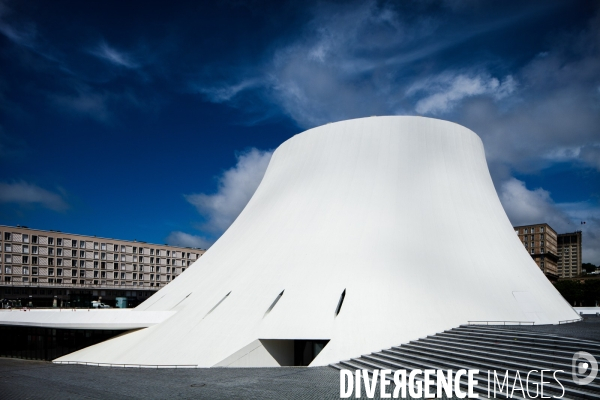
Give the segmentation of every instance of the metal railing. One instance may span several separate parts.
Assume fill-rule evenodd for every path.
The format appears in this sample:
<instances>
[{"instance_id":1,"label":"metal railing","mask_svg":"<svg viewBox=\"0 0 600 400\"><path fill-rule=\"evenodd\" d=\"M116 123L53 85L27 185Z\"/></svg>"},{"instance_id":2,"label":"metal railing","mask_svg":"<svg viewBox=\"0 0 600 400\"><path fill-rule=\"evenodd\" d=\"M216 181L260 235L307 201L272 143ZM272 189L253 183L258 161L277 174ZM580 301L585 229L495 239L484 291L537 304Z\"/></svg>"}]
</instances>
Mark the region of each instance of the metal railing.
<instances>
[{"instance_id":1,"label":"metal railing","mask_svg":"<svg viewBox=\"0 0 600 400\"><path fill-rule=\"evenodd\" d=\"M82 284L78 283L75 284L71 283L57 283L39 282L35 283L31 282L14 282L0 282L0 287L21 288L53 288L76 289L109 289L117 290L122 289L133 290L159 290L166 286L166 281L164 285L156 286L122 285L97 284L89 283Z\"/></svg>"},{"instance_id":2,"label":"metal railing","mask_svg":"<svg viewBox=\"0 0 600 400\"><path fill-rule=\"evenodd\" d=\"M52 361L56 364L71 365L83 365L103 367L131 368L142 368L161 369L165 368L180 369L189 369L202 368L197 365L188 364L178 365L150 365L140 364L102 363L98 363L78 361Z\"/></svg>"},{"instance_id":3,"label":"metal railing","mask_svg":"<svg viewBox=\"0 0 600 400\"><path fill-rule=\"evenodd\" d=\"M582 320L584 318L580 318L576 319L566 320L559 321L559 325L561 324L565 324L569 323L578 322Z\"/></svg>"},{"instance_id":4,"label":"metal railing","mask_svg":"<svg viewBox=\"0 0 600 400\"><path fill-rule=\"evenodd\" d=\"M536 321L468 321L468 325L534 325Z\"/></svg>"}]
</instances>

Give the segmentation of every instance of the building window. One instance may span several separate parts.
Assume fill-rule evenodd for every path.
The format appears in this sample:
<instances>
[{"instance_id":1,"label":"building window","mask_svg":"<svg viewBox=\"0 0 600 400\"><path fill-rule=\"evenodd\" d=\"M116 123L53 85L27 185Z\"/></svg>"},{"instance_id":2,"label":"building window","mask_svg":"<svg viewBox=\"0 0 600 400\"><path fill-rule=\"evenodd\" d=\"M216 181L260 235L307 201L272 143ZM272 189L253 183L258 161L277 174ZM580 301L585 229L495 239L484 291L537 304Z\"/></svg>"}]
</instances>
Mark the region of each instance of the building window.
<instances>
[{"instance_id":1,"label":"building window","mask_svg":"<svg viewBox=\"0 0 600 400\"><path fill-rule=\"evenodd\" d=\"M5 270L4 270L5 272L3 273L8 274L12 274L12 267L10 266L5 266Z\"/></svg>"},{"instance_id":2,"label":"building window","mask_svg":"<svg viewBox=\"0 0 600 400\"><path fill-rule=\"evenodd\" d=\"M125 245L121 245L121 252L123 252L123 254L126 250L126 249Z\"/></svg>"},{"instance_id":3,"label":"building window","mask_svg":"<svg viewBox=\"0 0 600 400\"><path fill-rule=\"evenodd\" d=\"M106 262L101 262L101 269L106 269Z\"/></svg>"},{"instance_id":4,"label":"building window","mask_svg":"<svg viewBox=\"0 0 600 400\"><path fill-rule=\"evenodd\" d=\"M94 271L94 276L92 277L97 278L98 278L98 271Z\"/></svg>"},{"instance_id":5,"label":"building window","mask_svg":"<svg viewBox=\"0 0 600 400\"><path fill-rule=\"evenodd\" d=\"M54 268L48 268L48 276L54 276Z\"/></svg>"},{"instance_id":6,"label":"building window","mask_svg":"<svg viewBox=\"0 0 600 400\"><path fill-rule=\"evenodd\" d=\"M38 257L33 256L32 259L32 265L38 265Z\"/></svg>"},{"instance_id":7,"label":"building window","mask_svg":"<svg viewBox=\"0 0 600 400\"><path fill-rule=\"evenodd\" d=\"M154 255L154 249L150 249L150 255Z\"/></svg>"},{"instance_id":8,"label":"building window","mask_svg":"<svg viewBox=\"0 0 600 400\"><path fill-rule=\"evenodd\" d=\"M29 256L22 256L22 263L24 264L28 264L29 262Z\"/></svg>"},{"instance_id":9,"label":"building window","mask_svg":"<svg viewBox=\"0 0 600 400\"><path fill-rule=\"evenodd\" d=\"M106 243L101 243L101 249L102 251L106 251L107 248Z\"/></svg>"},{"instance_id":10,"label":"building window","mask_svg":"<svg viewBox=\"0 0 600 400\"><path fill-rule=\"evenodd\" d=\"M9 232L5 232L4 236L4 240L9 241L11 241L11 233Z\"/></svg>"},{"instance_id":11,"label":"building window","mask_svg":"<svg viewBox=\"0 0 600 400\"><path fill-rule=\"evenodd\" d=\"M54 265L54 260L53 258L49 258L48 261L48 265Z\"/></svg>"},{"instance_id":12,"label":"building window","mask_svg":"<svg viewBox=\"0 0 600 400\"><path fill-rule=\"evenodd\" d=\"M118 245L115 244L113 247L113 251L116 252L118 252Z\"/></svg>"},{"instance_id":13,"label":"building window","mask_svg":"<svg viewBox=\"0 0 600 400\"><path fill-rule=\"evenodd\" d=\"M94 261L93 267L95 268L93 269L98 269L98 261Z\"/></svg>"},{"instance_id":14,"label":"building window","mask_svg":"<svg viewBox=\"0 0 600 400\"><path fill-rule=\"evenodd\" d=\"M101 256L101 260L106 260L106 253L101 253L100 258Z\"/></svg>"},{"instance_id":15,"label":"building window","mask_svg":"<svg viewBox=\"0 0 600 400\"><path fill-rule=\"evenodd\" d=\"M32 275L38 275L38 267L32 267Z\"/></svg>"},{"instance_id":16,"label":"building window","mask_svg":"<svg viewBox=\"0 0 600 400\"><path fill-rule=\"evenodd\" d=\"M59 268L57 268L57 276L63 276L63 269Z\"/></svg>"},{"instance_id":17,"label":"building window","mask_svg":"<svg viewBox=\"0 0 600 400\"><path fill-rule=\"evenodd\" d=\"M22 274L25 275L29 275L29 267L23 267L22 270Z\"/></svg>"},{"instance_id":18,"label":"building window","mask_svg":"<svg viewBox=\"0 0 600 400\"><path fill-rule=\"evenodd\" d=\"M54 255L54 249L52 248L48 248L48 255Z\"/></svg>"},{"instance_id":19,"label":"building window","mask_svg":"<svg viewBox=\"0 0 600 400\"><path fill-rule=\"evenodd\" d=\"M137 279L137 273L133 273L132 275L132 279Z\"/></svg>"},{"instance_id":20,"label":"building window","mask_svg":"<svg viewBox=\"0 0 600 400\"><path fill-rule=\"evenodd\" d=\"M23 233L22 238L23 243L29 243L29 235L25 234L24 235Z\"/></svg>"},{"instance_id":21,"label":"building window","mask_svg":"<svg viewBox=\"0 0 600 400\"><path fill-rule=\"evenodd\" d=\"M133 247L133 253L136 254L137 254L137 247Z\"/></svg>"},{"instance_id":22,"label":"building window","mask_svg":"<svg viewBox=\"0 0 600 400\"><path fill-rule=\"evenodd\" d=\"M79 243L79 247L81 248L85 248L85 241L80 241Z\"/></svg>"},{"instance_id":23,"label":"building window","mask_svg":"<svg viewBox=\"0 0 600 400\"><path fill-rule=\"evenodd\" d=\"M106 273L107 272L103 271L101 273L101 278L105 279L106 277Z\"/></svg>"},{"instance_id":24,"label":"building window","mask_svg":"<svg viewBox=\"0 0 600 400\"><path fill-rule=\"evenodd\" d=\"M57 266L62 266L63 264L63 260L59 258L57 260Z\"/></svg>"},{"instance_id":25,"label":"building window","mask_svg":"<svg viewBox=\"0 0 600 400\"><path fill-rule=\"evenodd\" d=\"M62 238L57 238L57 246L61 246L63 245L62 242Z\"/></svg>"},{"instance_id":26,"label":"building window","mask_svg":"<svg viewBox=\"0 0 600 400\"><path fill-rule=\"evenodd\" d=\"M79 262L79 266L80 268L84 268L85 266L85 262L84 260L80 260Z\"/></svg>"},{"instance_id":27,"label":"building window","mask_svg":"<svg viewBox=\"0 0 600 400\"><path fill-rule=\"evenodd\" d=\"M48 240L48 245L54 245L54 239L53 237L49 237Z\"/></svg>"},{"instance_id":28,"label":"building window","mask_svg":"<svg viewBox=\"0 0 600 400\"><path fill-rule=\"evenodd\" d=\"M85 258L86 256L85 251L80 251L79 253L79 257L81 258Z\"/></svg>"},{"instance_id":29,"label":"building window","mask_svg":"<svg viewBox=\"0 0 600 400\"><path fill-rule=\"evenodd\" d=\"M38 237L34 235L33 234L31 243L36 244L38 243Z\"/></svg>"},{"instance_id":30,"label":"building window","mask_svg":"<svg viewBox=\"0 0 600 400\"><path fill-rule=\"evenodd\" d=\"M5 243L4 250L6 252L12 252L12 248L11 244Z\"/></svg>"},{"instance_id":31,"label":"building window","mask_svg":"<svg viewBox=\"0 0 600 400\"><path fill-rule=\"evenodd\" d=\"M80 270L79 273L80 278L84 278L85 276L85 272L84 270Z\"/></svg>"},{"instance_id":32,"label":"building window","mask_svg":"<svg viewBox=\"0 0 600 400\"><path fill-rule=\"evenodd\" d=\"M22 253L25 254L29 254L29 246L25 245L23 245L22 248ZM32 249L33 254L37 254L37 247L35 246L33 246Z\"/></svg>"},{"instance_id":33,"label":"building window","mask_svg":"<svg viewBox=\"0 0 600 400\"><path fill-rule=\"evenodd\" d=\"M125 279L126 274L123 272L121 274L121 278L119 279Z\"/></svg>"},{"instance_id":34,"label":"building window","mask_svg":"<svg viewBox=\"0 0 600 400\"><path fill-rule=\"evenodd\" d=\"M62 256L63 254L63 253L62 249L58 248L56 251L57 256Z\"/></svg>"},{"instance_id":35,"label":"building window","mask_svg":"<svg viewBox=\"0 0 600 400\"><path fill-rule=\"evenodd\" d=\"M540 232L544 232L544 227L540 227Z\"/></svg>"},{"instance_id":36,"label":"building window","mask_svg":"<svg viewBox=\"0 0 600 400\"><path fill-rule=\"evenodd\" d=\"M94 242L93 245L94 250L98 250L99 249L99 245L98 242Z\"/></svg>"}]
</instances>

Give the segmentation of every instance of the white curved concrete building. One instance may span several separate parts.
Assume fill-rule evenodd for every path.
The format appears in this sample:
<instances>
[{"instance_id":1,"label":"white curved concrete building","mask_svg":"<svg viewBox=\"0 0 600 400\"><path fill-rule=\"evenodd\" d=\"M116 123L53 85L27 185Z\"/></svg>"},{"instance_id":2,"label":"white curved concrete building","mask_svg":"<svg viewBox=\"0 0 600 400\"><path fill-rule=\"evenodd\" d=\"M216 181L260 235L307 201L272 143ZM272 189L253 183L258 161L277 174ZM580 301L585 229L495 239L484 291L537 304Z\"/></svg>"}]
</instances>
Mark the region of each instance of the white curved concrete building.
<instances>
[{"instance_id":1,"label":"white curved concrete building","mask_svg":"<svg viewBox=\"0 0 600 400\"><path fill-rule=\"evenodd\" d=\"M312 359L311 352L318 353L310 365L325 365L387 348L474 321L531 321L537 324L551 324L579 318L535 264L518 239L500 203L489 174L481 140L475 133L455 123L420 117L374 117L333 123L306 131L286 141L275 152L260 186L240 216L215 244L184 274L138 307L136 311L177 311L171 317L160 323L62 357L58 361L153 365L242 366L268 366L306 364Z\"/></svg>"}]
</instances>

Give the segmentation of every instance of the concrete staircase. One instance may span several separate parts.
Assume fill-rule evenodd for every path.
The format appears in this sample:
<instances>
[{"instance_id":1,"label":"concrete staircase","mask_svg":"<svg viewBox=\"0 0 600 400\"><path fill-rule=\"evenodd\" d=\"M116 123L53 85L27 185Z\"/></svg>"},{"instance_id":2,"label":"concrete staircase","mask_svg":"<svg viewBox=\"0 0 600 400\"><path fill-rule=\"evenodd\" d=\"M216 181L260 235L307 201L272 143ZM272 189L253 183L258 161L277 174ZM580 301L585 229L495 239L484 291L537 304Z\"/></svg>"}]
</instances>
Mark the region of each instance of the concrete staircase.
<instances>
[{"instance_id":1,"label":"concrete staircase","mask_svg":"<svg viewBox=\"0 0 600 400\"><path fill-rule=\"evenodd\" d=\"M565 399L600 399L600 372L593 382L587 385L576 385L572 379L572 357L576 351L586 351L600 361L600 337L598 342L521 330L500 326L465 325L402 345L331 365L333 368L352 370L361 369L371 371L375 369L389 369L393 370L405 369L409 372L414 369L441 369L445 370L476 369L480 371L476 378L479 384L474 389L481 399L488 397L488 370L491 371L490 388L493 398L493 371L497 370L498 378L501 383L507 370L509 370L509 399L516 372L518 370L524 387L527 374L532 370L539 370L529 375L531 396L536 396L534 383L540 384L541 379L540 370L564 370L556 375L563 387ZM553 378L551 373L544 373L544 386L544 396L561 396L563 389ZM467 390L466 376L461 382L461 389ZM512 398L523 398L522 392L517 390ZM504 395L497 392L495 398L506 398L506 391Z\"/></svg>"}]
</instances>

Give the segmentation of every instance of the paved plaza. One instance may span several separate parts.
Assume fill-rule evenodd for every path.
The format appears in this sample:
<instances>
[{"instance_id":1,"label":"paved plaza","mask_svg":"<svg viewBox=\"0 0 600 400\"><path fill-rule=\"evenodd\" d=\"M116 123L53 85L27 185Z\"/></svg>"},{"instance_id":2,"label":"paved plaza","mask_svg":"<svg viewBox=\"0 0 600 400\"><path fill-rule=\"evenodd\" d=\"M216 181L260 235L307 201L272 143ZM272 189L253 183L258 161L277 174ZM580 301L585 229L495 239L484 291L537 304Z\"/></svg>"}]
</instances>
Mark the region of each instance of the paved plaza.
<instances>
[{"instance_id":1,"label":"paved plaza","mask_svg":"<svg viewBox=\"0 0 600 400\"><path fill-rule=\"evenodd\" d=\"M339 372L330 367L236 368L192 369L144 369L99 367L76 365L57 365L50 362L0 358L0 399L150 399L339 399Z\"/></svg>"}]
</instances>

